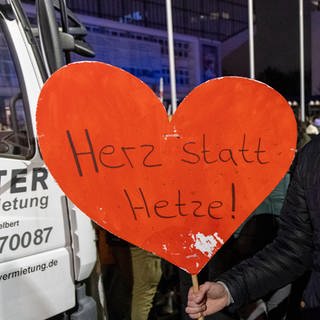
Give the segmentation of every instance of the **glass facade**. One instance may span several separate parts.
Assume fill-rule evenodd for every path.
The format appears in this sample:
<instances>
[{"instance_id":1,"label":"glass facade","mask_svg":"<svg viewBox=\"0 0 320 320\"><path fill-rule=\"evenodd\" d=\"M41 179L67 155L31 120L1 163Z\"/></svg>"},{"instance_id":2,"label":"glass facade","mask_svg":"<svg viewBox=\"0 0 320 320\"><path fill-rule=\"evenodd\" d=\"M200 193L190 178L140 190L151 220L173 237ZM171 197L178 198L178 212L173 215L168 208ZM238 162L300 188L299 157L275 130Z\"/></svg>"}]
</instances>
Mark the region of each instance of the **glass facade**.
<instances>
[{"instance_id":1,"label":"glass facade","mask_svg":"<svg viewBox=\"0 0 320 320\"><path fill-rule=\"evenodd\" d=\"M172 4L173 24L174 32L191 35L212 40L223 41L247 28L248 15L247 0L196 0L173 0ZM114 21L162 30L166 30L166 11L165 0L96 0L69 0L68 4L71 9L79 13L109 19Z\"/></svg>"},{"instance_id":2,"label":"glass facade","mask_svg":"<svg viewBox=\"0 0 320 320\"><path fill-rule=\"evenodd\" d=\"M159 95L160 78L162 78L164 87L164 98L168 99L170 83L170 77L168 53L168 41L166 35L158 32L147 32L148 29L142 28L134 31L129 28L131 27L119 29L119 23L103 21L108 25L102 25L102 20L98 21L94 18L86 16L87 21L84 22L88 32L87 40L95 51L95 56L94 60L108 63L121 68L136 76L147 84ZM180 101L190 90L202 81L198 64L194 63L199 53L200 47L199 42L193 37L186 36L182 38L177 37L174 42L177 96ZM207 52L208 50L204 53L206 66L209 65L208 59L218 61L218 57L211 58L212 54ZM217 55L218 51L216 44L210 43L208 47L213 49ZM72 55L72 61L86 59L76 55ZM219 74L219 69L215 71Z\"/></svg>"},{"instance_id":3,"label":"glass facade","mask_svg":"<svg viewBox=\"0 0 320 320\"><path fill-rule=\"evenodd\" d=\"M170 104L170 78L167 31L166 10L166 0L66 0L68 7L77 15L87 28L88 34L86 39L96 53L94 60L111 64L127 71L139 78L147 84L158 94L163 96L165 105ZM247 0L172 0L172 7L174 38L175 72L177 96L179 102L195 87L206 80L221 76L221 42L247 29ZM160 84L161 80L163 84L163 93L160 93ZM83 58L72 55L73 61ZM33 3L36 1L24 0L24 2Z\"/></svg>"}]
</instances>

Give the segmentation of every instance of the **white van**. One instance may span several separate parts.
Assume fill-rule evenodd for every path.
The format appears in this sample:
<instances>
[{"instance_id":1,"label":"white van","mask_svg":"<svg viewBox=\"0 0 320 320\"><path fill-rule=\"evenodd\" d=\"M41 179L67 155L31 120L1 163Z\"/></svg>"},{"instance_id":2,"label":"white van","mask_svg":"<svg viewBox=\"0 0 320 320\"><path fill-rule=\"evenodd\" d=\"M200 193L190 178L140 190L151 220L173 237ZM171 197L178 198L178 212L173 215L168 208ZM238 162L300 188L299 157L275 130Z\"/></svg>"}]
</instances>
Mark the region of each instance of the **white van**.
<instances>
[{"instance_id":1,"label":"white van","mask_svg":"<svg viewBox=\"0 0 320 320\"><path fill-rule=\"evenodd\" d=\"M35 115L38 95L44 82L50 74L67 62L72 51L92 57L93 53L84 41L85 29L64 5L64 1L37 0L34 19L32 28L19 0L0 0L0 229L0 320L28 320L47 319L53 317L61 319L96 319L96 308L91 298L85 295L83 281L88 278L94 267L96 260L95 233L90 220L68 200L50 174L43 162L37 143ZM55 21L58 13L59 28Z\"/></svg>"}]
</instances>

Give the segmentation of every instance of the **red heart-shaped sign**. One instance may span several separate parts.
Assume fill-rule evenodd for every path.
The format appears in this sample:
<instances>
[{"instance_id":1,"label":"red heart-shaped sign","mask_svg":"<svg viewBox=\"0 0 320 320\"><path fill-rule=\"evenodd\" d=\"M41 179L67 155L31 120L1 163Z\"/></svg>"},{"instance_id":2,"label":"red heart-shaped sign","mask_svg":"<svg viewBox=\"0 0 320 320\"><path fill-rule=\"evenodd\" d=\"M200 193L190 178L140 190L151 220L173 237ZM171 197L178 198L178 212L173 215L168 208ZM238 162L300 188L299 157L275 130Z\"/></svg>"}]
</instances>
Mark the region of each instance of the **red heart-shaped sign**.
<instances>
[{"instance_id":1,"label":"red heart-shaped sign","mask_svg":"<svg viewBox=\"0 0 320 320\"><path fill-rule=\"evenodd\" d=\"M227 77L209 81L194 89L182 102L170 122L160 101L148 86L130 74L116 67L97 62L83 62L69 65L59 70L45 83L39 98L37 113L37 123L40 148L45 162L55 179L70 199L95 222L112 233L138 246L155 253L192 274L197 274L228 238L272 190L285 174L295 154L296 136L296 123L293 113L284 98L273 89L257 81L238 77Z\"/></svg>"}]
</instances>

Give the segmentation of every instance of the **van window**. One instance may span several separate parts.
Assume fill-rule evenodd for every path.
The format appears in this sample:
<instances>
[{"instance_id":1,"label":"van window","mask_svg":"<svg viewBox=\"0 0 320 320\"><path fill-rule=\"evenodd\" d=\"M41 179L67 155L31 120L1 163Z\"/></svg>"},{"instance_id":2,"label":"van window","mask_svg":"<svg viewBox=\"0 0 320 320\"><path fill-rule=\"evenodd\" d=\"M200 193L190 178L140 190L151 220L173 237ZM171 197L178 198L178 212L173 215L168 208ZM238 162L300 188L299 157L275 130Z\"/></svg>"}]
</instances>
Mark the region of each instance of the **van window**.
<instances>
[{"instance_id":1,"label":"van window","mask_svg":"<svg viewBox=\"0 0 320 320\"><path fill-rule=\"evenodd\" d=\"M24 104L22 92L20 88L19 81L13 58L6 40L4 30L0 23L0 107L0 157L20 158L25 159L30 158L33 153L31 139L28 135L26 115L26 102Z\"/></svg>"}]
</instances>

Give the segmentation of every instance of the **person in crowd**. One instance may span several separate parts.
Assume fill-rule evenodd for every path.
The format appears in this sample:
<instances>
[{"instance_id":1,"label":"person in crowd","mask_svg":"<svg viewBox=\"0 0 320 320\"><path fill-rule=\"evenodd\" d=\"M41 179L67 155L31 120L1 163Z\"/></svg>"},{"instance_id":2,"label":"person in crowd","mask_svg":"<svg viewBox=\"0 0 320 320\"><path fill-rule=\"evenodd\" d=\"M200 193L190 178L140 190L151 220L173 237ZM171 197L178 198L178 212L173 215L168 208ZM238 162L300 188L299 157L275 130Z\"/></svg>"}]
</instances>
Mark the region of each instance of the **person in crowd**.
<instances>
[{"instance_id":1,"label":"person in crowd","mask_svg":"<svg viewBox=\"0 0 320 320\"><path fill-rule=\"evenodd\" d=\"M319 114L314 117L314 121L313 122L316 127L320 130L320 115Z\"/></svg>"},{"instance_id":2,"label":"person in crowd","mask_svg":"<svg viewBox=\"0 0 320 320\"><path fill-rule=\"evenodd\" d=\"M273 240L277 233L279 217L291 175L288 173L261 204L236 231L218 253L207 265L199 275L199 280L204 281L209 278L214 278L234 265L251 256ZM279 319L286 314L286 308L290 292L291 284L277 290L270 294L256 301L247 304L237 311L234 317L237 318L254 320L257 319L264 319L275 320ZM180 277L182 302L186 307L186 291L191 285L190 275L180 269ZM220 318L220 315L208 317L213 320Z\"/></svg>"},{"instance_id":3,"label":"person in crowd","mask_svg":"<svg viewBox=\"0 0 320 320\"><path fill-rule=\"evenodd\" d=\"M283 202L286 194L290 179L290 175L288 172L276 187L254 212L249 217L235 233L235 249L236 257L235 264L252 256L275 238L278 230L278 223ZM291 291L291 284L289 284L276 290L256 301L247 304L237 311L242 319L248 319L252 320L259 319L263 319L276 320L283 319L286 313L289 295Z\"/></svg>"},{"instance_id":4,"label":"person in crowd","mask_svg":"<svg viewBox=\"0 0 320 320\"><path fill-rule=\"evenodd\" d=\"M162 273L161 266L161 258L152 253L151 253L138 247L132 246L130 248L131 254L133 273L133 286L132 293L131 316L131 320L147 320L151 309L153 305L153 300L157 290L157 287L160 281Z\"/></svg>"},{"instance_id":5,"label":"person in crowd","mask_svg":"<svg viewBox=\"0 0 320 320\"><path fill-rule=\"evenodd\" d=\"M161 265L161 259L155 255L131 244L117 237L104 230L105 236L105 245L99 253L100 256L104 256L108 250L109 258L103 267L103 282L106 295L108 315L108 320L147 320L153 304L153 300L162 274Z\"/></svg>"},{"instance_id":6,"label":"person in crowd","mask_svg":"<svg viewBox=\"0 0 320 320\"><path fill-rule=\"evenodd\" d=\"M297 149L299 149L305 145L307 143L311 141L312 137L308 132L309 132L307 129L309 125L307 125L307 122L299 122L298 125L298 136L297 145Z\"/></svg>"},{"instance_id":7,"label":"person in crowd","mask_svg":"<svg viewBox=\"0 0 320 320\"><path fill-rule=\"evenodd\" d=\"M213 314L229 306L230 310L237 309L250 301L254 301L266 295L272 291L282 287L298 278L310 269L310 276L302 297L303 319L313 320L319 319L320 311L320 169L320 134L298 151L292 166L293 172L287 194L281 211L279 232L273 242L265 247L252 257L242 262L216 278L213 282L207 281L199 287L199 291L195 292L193 288L189 289L187 306L185 310L191 319Z\"/></svg>"},{"instance_id":8,"label":"person in crowd","mask_svg":"<svg viewBox=\"0 0 320 320\"><path fill-rule=\"evenodd\" d=\"M99 254L100 260L104 261L102 268L103 287L105 292L108 317L109 320L131 320L132 288L133 290L133 278L132 263L129 243L115 236L103 229L101 232L103 235L100 240L101 244L99 247ZM103 258L107 255L107 259Z\"/></svg>"},{"instance_id":9,"label":"person in crowd","mask_svg":"<svg viewBox=\"0 0 320 320\"><path fill-rule=\"evenodd\" d=\"M319 134L319 128L315 125L315 121L316 119L314 116L309 122L309 123L305 130L306 133L311 139L315 137Z\"/></svg>"}]
</instances>

